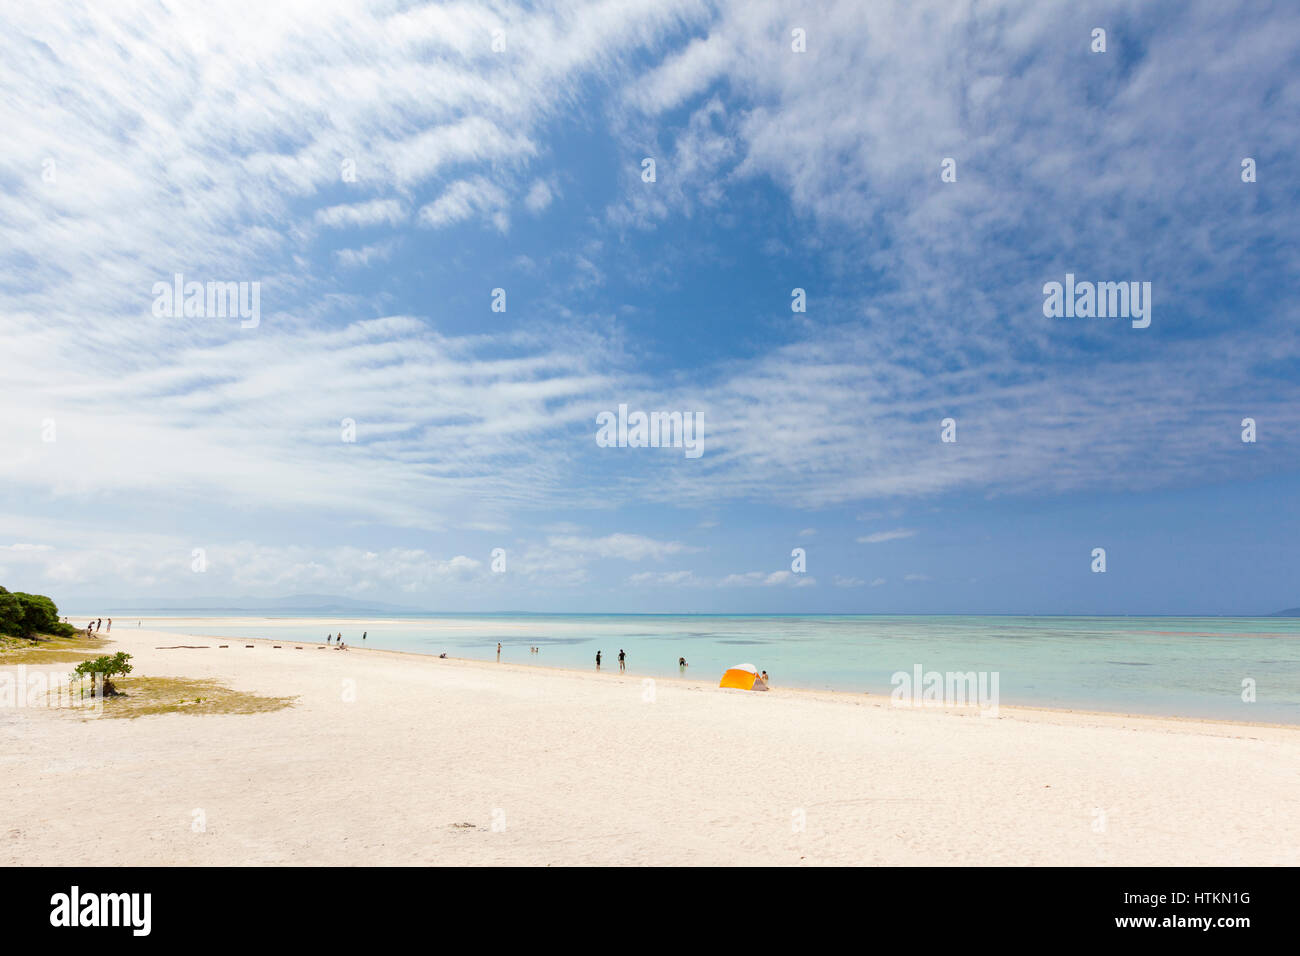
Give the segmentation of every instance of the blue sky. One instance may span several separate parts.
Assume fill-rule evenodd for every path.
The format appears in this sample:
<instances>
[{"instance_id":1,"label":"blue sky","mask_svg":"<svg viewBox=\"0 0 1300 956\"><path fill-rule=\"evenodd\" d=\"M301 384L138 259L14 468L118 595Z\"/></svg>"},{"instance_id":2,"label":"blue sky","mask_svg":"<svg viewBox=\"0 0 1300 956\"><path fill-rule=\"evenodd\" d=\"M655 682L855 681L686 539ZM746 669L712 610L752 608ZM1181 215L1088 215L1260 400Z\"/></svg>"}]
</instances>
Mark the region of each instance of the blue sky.
<instances>
[{"instance_id":1,"label":"blue sky","mask_svg":"<svg viewBox=\"0 0 1300 956\"><path fill-rule=\"evenodd\" d=\"M1300 10L1289 4L1149 3L717 3L611 0L600 3L70 4L55 18L40 4L7 6L1 17L0 259L0 582L81 607L100 600L324 593L439 610L842 612L1259 613L1299 604L1300 357L1296 151L1300 134ZM1151 320L1045 317L1043 286L1070 273L1090 282L1151 282ZM191 281L260 283L260 320L154 314L154 284L179 272ZM596 415L619 408L703 415L703 450L598 446ZM940 441L940 420L956 420L957 442ZM1106 548L1106 574L1091 571L1093 548ZM792 289L806 290L807 312L792 312ZM1244 417L1256 420L1257 442L1241 441Z\"/></svg>"}]
</instances>

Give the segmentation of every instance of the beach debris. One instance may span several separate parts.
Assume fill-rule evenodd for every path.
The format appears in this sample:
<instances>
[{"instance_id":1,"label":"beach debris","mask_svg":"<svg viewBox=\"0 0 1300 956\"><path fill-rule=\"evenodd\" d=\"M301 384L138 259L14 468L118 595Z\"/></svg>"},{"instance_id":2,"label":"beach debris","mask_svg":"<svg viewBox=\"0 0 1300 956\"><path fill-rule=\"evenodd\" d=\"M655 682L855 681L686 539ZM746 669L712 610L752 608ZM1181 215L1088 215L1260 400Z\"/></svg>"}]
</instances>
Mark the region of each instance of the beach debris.
<instances>
[{"instance_id":1,"label":"beach debris","mask_svg":"<svg viewBox=\"0 0 1300 956\"><path fill-rule=\"evenodd\" d=\"M462 822L460 823L454 823L450 824L450 828L476 828L476 824L469 822Z\"/></svg>"}]
</instances>

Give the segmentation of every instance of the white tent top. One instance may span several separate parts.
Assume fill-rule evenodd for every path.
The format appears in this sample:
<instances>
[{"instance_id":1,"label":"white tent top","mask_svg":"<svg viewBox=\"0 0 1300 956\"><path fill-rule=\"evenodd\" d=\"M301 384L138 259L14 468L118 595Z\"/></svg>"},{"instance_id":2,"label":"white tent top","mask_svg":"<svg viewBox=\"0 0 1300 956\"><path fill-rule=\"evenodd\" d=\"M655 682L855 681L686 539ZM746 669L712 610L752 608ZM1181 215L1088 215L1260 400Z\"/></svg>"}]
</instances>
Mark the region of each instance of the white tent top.
<instances>
[{"instance_id":1,"label":"white tent top","mask_svg":"<svg viewBox=\"0 0 1300 956\"><path fill-rule=\"evenodd\" d=\"M753 665L749 663L743 663L730 668L732 670L741 670L756 675L759 673L758 669Z\"/></svg>"}]
</instances>

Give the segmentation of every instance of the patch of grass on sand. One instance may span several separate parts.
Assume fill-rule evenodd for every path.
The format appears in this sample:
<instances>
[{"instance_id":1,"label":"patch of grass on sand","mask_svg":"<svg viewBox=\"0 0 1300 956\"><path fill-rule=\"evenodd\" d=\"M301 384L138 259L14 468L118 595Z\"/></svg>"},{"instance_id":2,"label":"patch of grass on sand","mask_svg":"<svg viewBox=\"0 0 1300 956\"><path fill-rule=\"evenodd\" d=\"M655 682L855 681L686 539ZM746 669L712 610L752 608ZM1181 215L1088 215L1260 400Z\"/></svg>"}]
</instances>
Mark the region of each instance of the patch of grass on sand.
<instances>
[{"instance_id":1,"label":"patch of grass on sand","mask_svg":"<svg viewBox=\"0 0 1300 956\"><path fill-rule=\"evenodd\" d=\"M218 680L163 677L128 677L115 680L114 684L121 695L107 698L103 701L103 717L128 718L167 713L208 714L249 714L275 711L292 705L295 697L270 697L231 689Z\"/></svg>"},{"instance_id":2,"label":"patch of grass on sand","mask_svg":"<svg viewBox=\"0 0 1300 956\"><path fill-rule=\"evenodd\" d=\"M102 655L111 641L104 639L78 637L70 638L50 636L41 636L31 639L0 635L0 666L24 664L29 665L76 663Z\"/></svg>"}]
</instances>

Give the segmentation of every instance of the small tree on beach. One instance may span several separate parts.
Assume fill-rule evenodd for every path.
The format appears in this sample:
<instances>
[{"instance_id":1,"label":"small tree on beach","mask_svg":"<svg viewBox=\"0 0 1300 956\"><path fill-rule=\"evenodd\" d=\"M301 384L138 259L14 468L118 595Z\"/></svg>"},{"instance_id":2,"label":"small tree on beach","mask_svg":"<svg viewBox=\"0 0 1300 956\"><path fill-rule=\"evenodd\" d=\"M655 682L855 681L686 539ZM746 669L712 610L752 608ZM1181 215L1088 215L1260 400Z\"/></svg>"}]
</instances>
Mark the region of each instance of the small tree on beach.
<instances>
[{"instance_id":1,"label":"small tree on beach","mask_svg":"<svg viewBox=\"0 0 1300 956\"><path fill-rule=\"evenodd\" d=\"M113 696L118 693L112 682L112 678L119 675L124 676L132 671L132 666L129 662L131 655L124 652L119 652L114 655L107 655L79 663L73 673L73 677L88 677L102 679L103 696Z\"/></svg>"}]
</instances>

